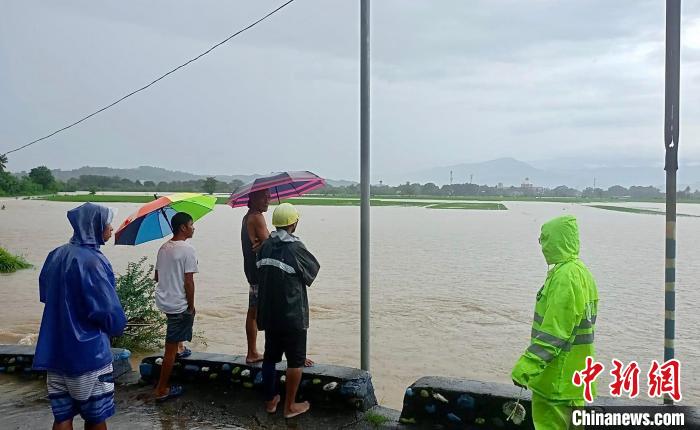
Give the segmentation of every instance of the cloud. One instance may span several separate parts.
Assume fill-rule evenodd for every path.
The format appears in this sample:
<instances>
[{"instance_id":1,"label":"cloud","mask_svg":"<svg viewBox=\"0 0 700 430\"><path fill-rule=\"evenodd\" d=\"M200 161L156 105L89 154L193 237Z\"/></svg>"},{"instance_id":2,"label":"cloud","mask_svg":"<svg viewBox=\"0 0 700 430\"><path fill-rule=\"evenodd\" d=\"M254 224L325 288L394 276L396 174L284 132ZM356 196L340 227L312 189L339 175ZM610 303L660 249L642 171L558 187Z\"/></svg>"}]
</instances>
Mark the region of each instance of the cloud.
<instances>
[{"instance_id":1,"label":"cloud","mask_svg":"<svg viewBox=\"0 0 700 430\"><path fill-rule=\"evenodd\" d=\"M372 107L373 175L376 180L423 168L509 156L527 160L581 156L596 153L624 156L632 146L641 155L658 158L663 117L664 38L664 3L653 0L565 2L551 0L515 1L409 1L387 0L372 3ZM124 167L147 164L202 173L249 173L285 169L310 169L329 177L355 179L359 176L359 9L355 1L299 0L265 22L145 92L56 137L11 157L9 167L18 171L42 164L71 169L85 164ZM134 4L71 1L11 2L0 18L0 116L0 151L17 146L58 128L140 86L266 13L282 2L172 2L163 0ZM700 2L683 2L681 145L700 137L692 119L700 113L700 101L690 95L700 91ZM682 156L700 158L700 149L684 146Z\"/></svg>"}]
</instances>

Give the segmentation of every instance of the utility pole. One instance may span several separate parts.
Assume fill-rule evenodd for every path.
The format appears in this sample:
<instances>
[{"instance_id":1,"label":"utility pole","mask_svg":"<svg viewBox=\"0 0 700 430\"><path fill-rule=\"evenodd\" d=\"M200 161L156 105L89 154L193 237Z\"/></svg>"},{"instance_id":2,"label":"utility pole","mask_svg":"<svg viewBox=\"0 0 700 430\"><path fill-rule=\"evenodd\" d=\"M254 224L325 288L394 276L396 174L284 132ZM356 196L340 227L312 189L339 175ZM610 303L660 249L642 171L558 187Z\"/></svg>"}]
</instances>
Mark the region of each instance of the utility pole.
<instances>
[{"instance_id":1,"label":"utility pole","mask_svg":"<svg viewBox=\"0 0 700 430\"><path fill-rule=\"evenodd\" d=\"M360 281L361 295L361 369L370 371L370 19L369 0L361 0L360 9L360 104L361 184L361 254L360 258L361 272Z\"/></svg>"},{"instance_id":2,"label":"utility pole","mask_svg":"<svg viewBox=\"0 0 700 430\"><path fill-rule=\"evenodd\" d=\"M681 0L666 0L666 43L665 66L665 109L664 132L666 183L666 229L665 252L665 323L664 362L673 359L675 355L675 292L676 230L676 205L678 157L679 129L680 36L681 14ZM673 404L673 400L669 396L664 396L664 404Z\"/></svg>"}]
</instances>

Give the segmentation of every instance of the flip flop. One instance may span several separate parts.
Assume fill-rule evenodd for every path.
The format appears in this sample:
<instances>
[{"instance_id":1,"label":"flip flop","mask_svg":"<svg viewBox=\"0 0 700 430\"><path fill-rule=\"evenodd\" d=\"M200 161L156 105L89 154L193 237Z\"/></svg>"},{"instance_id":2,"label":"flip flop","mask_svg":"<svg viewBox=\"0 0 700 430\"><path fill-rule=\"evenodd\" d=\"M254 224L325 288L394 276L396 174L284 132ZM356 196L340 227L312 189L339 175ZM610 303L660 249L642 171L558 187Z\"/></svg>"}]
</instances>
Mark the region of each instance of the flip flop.
<instances>
[{"instance_id":1,"label":"flip flop","mask_svg":"<svg viewBox=\"0 0 700 430\"><path fill-rule=\"evenodd\" d=\"M298 412L297 412L290 414L284 416L285 419L290 419L296 417L305 413L309 411L311 407L309 403L309 407L305 410Z\"/></svg>"},{"instance_id":2,"label":"flip flop","mask_svg":"<svg viewBox=\"0 0 700 430\"><path fill-rule=\"evenodd\" d=\"M184 391L183 387L180 385L172 385L169 390L168 394L164 396L154 398L157 403L160 403L170 399L178 397L182 395Z\"/></svg>"},{"instance_id":3,"label":"flip flop","mask_svg":"<svg viewBox=\"0 0 700 430\"><path fill-rule=\"evenodd\" d=\"M185 358L189 357L192 353L192 352L189 348L185 347L184 346L184 350L181 354L180 352L176 353L176 358Z\"/></svg>"},{"instance_id":4,"label":"flip flop","mask_svg":"<svg viewBox=\"0 0 700 430\"><path fill-rule=\"evenodd\" d=\"M280 401L281 401L280 395L276 395L273 399L273 400L276 399L277 401L273 410L268 410L266 406L266 412L269 414L275 414Z\"/></svg>"}]
</instances>

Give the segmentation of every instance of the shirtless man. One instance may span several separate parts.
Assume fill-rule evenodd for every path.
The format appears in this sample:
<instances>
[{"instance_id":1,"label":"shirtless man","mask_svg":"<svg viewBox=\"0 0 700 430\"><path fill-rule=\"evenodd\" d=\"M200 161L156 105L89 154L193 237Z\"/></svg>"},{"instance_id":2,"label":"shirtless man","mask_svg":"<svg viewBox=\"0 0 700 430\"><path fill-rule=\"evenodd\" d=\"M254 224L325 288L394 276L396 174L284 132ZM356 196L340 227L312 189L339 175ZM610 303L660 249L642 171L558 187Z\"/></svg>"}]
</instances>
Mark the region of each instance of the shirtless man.
<instances>
[{"instance_id":1,"label":"shirtless man","mask_svg":"<svg viewBox=\"0 0 700 430\"><path fill-rule=\"evenodd\" d=\"M263 242L270 236L263 213L268 210L270 195L269 189L255 191L249 195L248 206L249 210L243 219L241 231L241 240L244 264L244 270L249 286L249 302L245 326L247 339L247 348L246 363L261 362L264 356L257 351L257 334L258 330L256 321L257 315L258 285L258 271L256 265L256 253L260 248Z\"/></svg>"}]
</instances>

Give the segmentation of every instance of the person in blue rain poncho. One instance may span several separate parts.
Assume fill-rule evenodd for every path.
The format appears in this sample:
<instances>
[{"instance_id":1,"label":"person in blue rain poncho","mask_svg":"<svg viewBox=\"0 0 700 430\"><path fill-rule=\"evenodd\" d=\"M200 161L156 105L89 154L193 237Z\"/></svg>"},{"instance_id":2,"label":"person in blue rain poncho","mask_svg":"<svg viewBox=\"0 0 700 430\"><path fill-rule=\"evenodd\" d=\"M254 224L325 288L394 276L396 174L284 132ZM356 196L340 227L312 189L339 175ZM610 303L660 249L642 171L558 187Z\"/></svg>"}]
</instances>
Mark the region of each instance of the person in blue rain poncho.
<instances>
[{"instance_id":1,"label":"person in blue rain poncho","mask_svg":"<svg viewBox=\"0 0 700 430\"><path fill-rule=\"evenodd\" d=\"M34 370L46 370L49 396L54 417L53 429L72 429L73 416L80 414L85 421L85 429L106 429L106 420L115 413L112 356L110 348L110 337L121 335L126 325L127 320L117 295L113 267L99 248L112 236L112 210L103 206L87 203L68 211L67 217L75 232L68 243L57 248L50 252L41 271L39 279L40 301L45 304L33 366Z\"/></svg>"}]
</instances>

